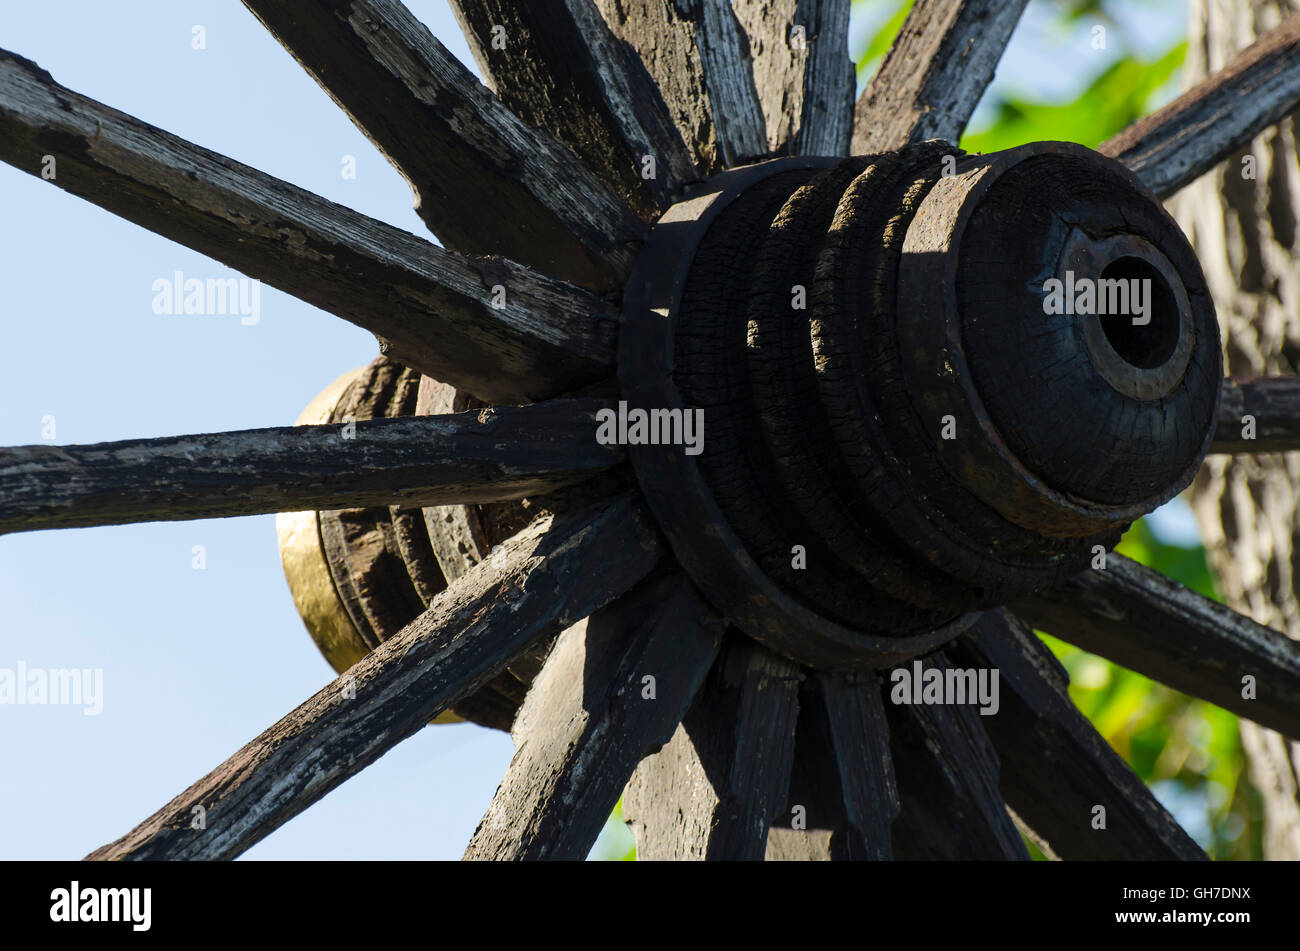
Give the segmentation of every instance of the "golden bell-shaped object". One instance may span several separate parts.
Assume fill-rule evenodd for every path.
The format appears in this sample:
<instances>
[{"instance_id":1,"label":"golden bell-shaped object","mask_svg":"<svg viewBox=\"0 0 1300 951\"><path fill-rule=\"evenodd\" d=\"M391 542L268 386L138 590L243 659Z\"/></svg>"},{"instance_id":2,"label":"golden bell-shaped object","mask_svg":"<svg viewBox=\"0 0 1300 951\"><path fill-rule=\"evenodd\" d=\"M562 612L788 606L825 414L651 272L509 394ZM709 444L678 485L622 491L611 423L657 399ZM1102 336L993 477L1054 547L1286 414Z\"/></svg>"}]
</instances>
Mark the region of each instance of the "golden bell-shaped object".
<instances>
[{"instance_id":1,"label":"golden bell-shaped object","mask_svg":"<svg viewBox=\"0 0 1300 951\"><path fill-rule=\"evenodd\" d=\"M322 518L337 514L312 511L279 513L276 518L276 529L283 570L296 607L311 637L326 660L336 672L343 673L373 649L358 626L343 596L322 533ZM341 421L340 405L351 389L365 384L368 367L361 367L342 375L312 399L295 421L295 425L322 425ZM433 723L463 723L465 719L448 709L433 719Z\"/></svg>"}]
</instances>

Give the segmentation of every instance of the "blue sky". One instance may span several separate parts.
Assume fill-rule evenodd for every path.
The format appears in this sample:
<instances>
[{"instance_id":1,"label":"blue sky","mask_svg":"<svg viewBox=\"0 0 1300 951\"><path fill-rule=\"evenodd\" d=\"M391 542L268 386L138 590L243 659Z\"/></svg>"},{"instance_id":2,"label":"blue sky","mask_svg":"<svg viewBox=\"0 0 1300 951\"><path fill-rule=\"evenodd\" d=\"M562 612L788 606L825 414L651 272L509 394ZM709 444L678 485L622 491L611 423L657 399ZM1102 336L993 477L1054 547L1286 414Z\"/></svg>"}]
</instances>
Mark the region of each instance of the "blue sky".
<instances>
[{"instance_id":1,"label":"blue sky","mask_svg":"<svg viewBox=\"0 0 1300 951\"><path fill-rule=\"evenodd\" d=\"M123 834L333 677L295 613L281 572L272 516L20 534L0 537L0 666L103 668L103 713L89 718L77 707L0 706L0 858L76 858ZM152 313L152 283L178 270L200 278L227 276L226 268L8 166L0 165L0 268L6 345L0 351L0 445L40 443L45 417L54 417L56 444L282 425L292 421L317 390L377 353L370 334L265 286L259 323L247 327L235 317L167 317ZM45 0L40 4L8 3L0 27L0 46L35 60L63 84L153 124L418 235L427 236L404 181L248 12L235 0L137 0L121 5L85 0ZM460 855L512 755L509 737L468 724L426 728L249 851L248 858L454 858ZM1105 65L1077 36L1046 37L1021 30L998 79L1011 90L1066 95ZM406 0L437 37L472 68L468 51L444 0ZM1142 5L1135 15L1152 44L1182 29L1182 1ZM855 7L855 37L869 25L873 4ZM342 178L341 162L355 155L357 178ZM205 27L206 49L192 48L193 26ZM191 566L196 544L205 548L206 569Z\"/></svg>"}]
</instances>

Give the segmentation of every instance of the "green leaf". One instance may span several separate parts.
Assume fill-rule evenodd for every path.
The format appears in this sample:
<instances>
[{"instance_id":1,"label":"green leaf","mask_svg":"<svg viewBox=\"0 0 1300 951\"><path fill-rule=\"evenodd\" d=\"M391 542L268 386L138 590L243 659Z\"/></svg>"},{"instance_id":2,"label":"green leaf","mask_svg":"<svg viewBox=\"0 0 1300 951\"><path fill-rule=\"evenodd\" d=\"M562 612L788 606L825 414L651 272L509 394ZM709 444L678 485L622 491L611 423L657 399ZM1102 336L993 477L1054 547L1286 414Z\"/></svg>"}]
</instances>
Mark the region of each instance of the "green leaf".
<instances>
[{"instance_id":1,"label":"green leaf","mask_svg":"<svg viewBox=\"0 0 1300 951\"><path fill-rule=\"evenodd\" d=\"M872 38L857 65L857 73L860 79L869 70L872 74L878 63L888 51L912 7L914 0L902 0L892 16L880 27Z\"/></svg>"},{"instance_id":2,"label":"green leaf","mask_svg":"<svg viewBox=\"0 0 1300 951\"><path fill-rule=\"evenodd\" d=\"M1094 80L1075 101L1062 104L1046 104L1000 97L994 104L994 121L986 129L965 135L960 146L970 152L992 152L1036 141L1070 141L1094 148L1145 114L1154 94L1167 84L1185 60L1187 46L1184 41L1154 61L1146 62L1130 56L1117 61Z\"/></svg>"}]
</instances>

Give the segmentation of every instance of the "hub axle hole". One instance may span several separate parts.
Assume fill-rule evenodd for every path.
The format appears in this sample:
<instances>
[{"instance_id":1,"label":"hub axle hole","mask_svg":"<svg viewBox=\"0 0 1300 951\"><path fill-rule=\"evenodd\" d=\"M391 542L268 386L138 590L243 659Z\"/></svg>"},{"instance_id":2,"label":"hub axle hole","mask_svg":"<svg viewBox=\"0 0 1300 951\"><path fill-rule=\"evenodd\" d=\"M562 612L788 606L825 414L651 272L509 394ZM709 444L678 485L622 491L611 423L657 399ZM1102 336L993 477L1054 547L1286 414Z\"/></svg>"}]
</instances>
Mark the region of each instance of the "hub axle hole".
<instances>
[{"instance_id":1,"label":"hub axle hole","mask_svg":"<svg viewBox=\"0 0 1300 951\"><path fill-rule=\"evenodd\" d=\"M1101 280L1123 282L1112 296L1128 302L1126 312L1105 314L1098 318L1106 338L1118 355L1126 362L1139 369L1152 369L1163 365L1172 357L1178 344L1181 330L1180 316L1175 296L1161 272L1149 262L1137 257L1121 257L1102 269ZM1100 296L1109 285L1102 283L1098 292Z\"/></svg>"}]
</instances>

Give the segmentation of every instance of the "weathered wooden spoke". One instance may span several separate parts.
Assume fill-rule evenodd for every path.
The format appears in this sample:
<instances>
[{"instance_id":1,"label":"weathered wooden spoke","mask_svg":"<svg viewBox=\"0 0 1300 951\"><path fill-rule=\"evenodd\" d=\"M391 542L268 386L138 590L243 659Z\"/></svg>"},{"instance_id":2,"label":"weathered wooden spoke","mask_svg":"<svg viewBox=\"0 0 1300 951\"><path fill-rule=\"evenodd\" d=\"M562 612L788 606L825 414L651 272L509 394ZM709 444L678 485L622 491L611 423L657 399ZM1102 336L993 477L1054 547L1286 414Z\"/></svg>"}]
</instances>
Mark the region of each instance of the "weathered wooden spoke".
<instances>
[{"instance_id":1,"label":"weathered wooden spoke","mask_svg":"<svg viewBox=\"0 0 1300 951\"><path fill-rule=\"evenodd\" d=\"M916 0L898 35L878 71L857 102L852 144L853 154L871 154L930 139L943 139L956 145L997 66L1028 0Z\"/></svg>"},{"instance_id":2,"label":"weathered wooden spoke","mask_svg":"<svg viewBox=\"0 0 1300 951\"><path fill-rule=\"evenodd\" d=\"M516 499L569 485L616 465L624 454L619 446L600 446L595 439L598 399L563 399L522 407L505 407L449 415L362 420L342 425L297 426L60 447L39 445L0 449L0 533L33 530L394 504L431 505Z\"/></svg>"},{"instance_id":3,"label":"weathered wooden spoke","mask_svg":"<svg viewBox=\"0 0 1300 951\"><path fill-rule=\"evenodd\" d=\"M1242 717L1292 736L1300 736L1300 643L1258 623L1120 555L1109 554L1105 570L1088 570L1062 585L1019 600L1012 605L1014 611L1037 628L1183 692L1214 703Z\"/></svg>"},{"instance_id":4,"label":"weathered wooden spoke","mask_svg":"<svg viewBox=\"0 0 1300 951\"><path fill-rule=\"evenodd\" d=\"M981 721L981 715L970 705L886 704L901 811L892 826L893 855L899 859L1029 859L1028 854L1003 801L999 787L999 759ZM944 672L952 666L941 651L911 664ZM884 685L885 692L904 687Z\"/></svg>"},{"instance_id":5,"label":"weathered wooden spoke","mask_svg":"<svg viewBox=\"0 0 1300 951\"><path fill-rule=\"evenodd\" d=\"M513 729L517 752L464 857L472 859L584 859L641 758L667 744L715 659L725 625L681 575L651 581L592 616L584 629L572 628L560 637L521 707Z\"/></svg>"},{"instance_id":6,"label":"weathered wooden spoke","mask_svg":"<svg viewBox=\"0 0 1300 951\"><path fill-rule=\"evenodd\" d=\"M445 245L468 254L502 254L550 273L601 290L614 290L625 277L642 227L626 204L549 133L527 125L511 112L436 40L399 0L328 0L307 4L286 0L244 0L245 4L410 182L420 216Z\"/></svg>"},{"instance_id":7,"label":"weathered wooden spoke","mask_svg":"<svg viewBox=\"0 0 1300 951\"><path fill-rule=\"evenodd\" d=\"M22 57L0 50L0 160L39 176L49 155L56 161L53 183L139 225L185 245L379 335L403 363L492 401L513 402L553 395L599 377L612 366L616 328L605 304L590 293L501 259L471 260L195 145L58 85L47 72ZM204 305L234 308L228 283L208 290Z\"/></svg>"},{"instance_id":8,"label":"weathered wooden spoke","mask_svg":"<svg viewBox=\"0 0 1300 951\"><path fill-rule=\"evenodd\" d=\"M531 643L565 628L632 588L656 566L662 554L661 542L638 501L626 498L559 518L544 517L504 544L499 555L475 567L438 595L425 613L122 838L91 853L93 859L231 858L241 853L496 674ZM206 829L192 828L195 806L205 810Z\"/></svg>"},{"instance_id":9,"label":"weathered wooden spoke","mask_svg":"<svg viewBox=\"0 0 1300 951\"><path fill-rule=\"evenodd\" d=\"M1300 107L1300 14L1295 14L1237 55L1225 67L1155 113L1142 118L1100 146L1099 151L1128 165L1158 197L1166 198L1248 144L1259 133Z\"/></svg>"},{"instance_id":10,"label":"weathered wooden spoke","mask_svg":"<svg viewBox=\"0 0 1300 951\"><path fill-rule=\"evenodd\" d=\"M846 48L851 0L765 0L734 5L736 14L748 38L757 92L766 122L768 151L774 155L846 156L852 131L855 72Z\"/></svg>"},{"instance_id":11,"label":"weathered wooden spoke","mask_svg":"<svg viewBox=\"0 0 1300 951\"><path fill-rule=\"evenodd\" d=\"M765 124L754 81L749 53L743 32L730 3L671 0L595 0L615 36L633 49L669 104L671 117L700 173L709 174L765 155L767 150Z\"/></svg>"},{"instance_id":12,"label":"weathered wooden spoke","mask_svg":"<svg viewBox=\"0 0 1300 951\"><path fill-rule=\"evenodd\" d=\"M846 819L845 854L850 858L887 859L892 857L890 828L899 811L898 797L889 745L888 729L877 676L873 674L846 675L819 672L815 678L837 766ZM832 855L838 853L832 839Z\"/></svg>"},{"instance_id":13,"label":"weathered wooden spoke","mask_svg":"<svg viewBox=\"0 0 1300 951\"><path fill-rule=\"evenodd\" d=\"M593 0L562 0L541 4L528 0L450 0L485 79L505 105L530 125L550 130L642 216L657 217L684 185L697 177L693 161L658 89L641 60L628 46L615 38Z\"/></svg>"},{"instance_id":14,"label":"weathered wooden spoke","mask_svg":"<svg viewBox=\"0 0 1300 951\"><path fill-rule=\"evenodd\" d=\"M999 709L982 721L1000 757L1000 788L1010 807L1059 858L1094 860L1195 860L1207 857L1122 758L1117 755L1068 697L1068 675L1048 649L1021 620L1003 611L988 611L948 651L969 666L999 671Z\"/></svg>"},{"instance_id":15,"label":"weathered wooden spoke","mask_svg":"<svg viewBox=\"0 0 1300 951\"><path fill-rule=\"evenodd\" d=\"M794 767L790 785L789 812L770 830L766 855L768 860L886 860L892 858L891 825L900 811L878 674L813 673L801 691ZM804 828L794 827L796 808Z\"/></svg>"},{"instance_id":16,"label":"weathered wooden spoke","mask_svg":"<svg viewBox=\"0 0 1300 951\"><path fill-rule=\"evenodd\" d=\"M762 860L769 828L786 802L792 765L800 676L798 666L732 630L720 656L671 741L662 750L641 761L624 794L623 813L636 838L639 858L650 860L677 859Z\"/></svg>"},{"instance_id":17,"label":"weathered wooden spoke","mask_svg":"<svg viewBox=\"0 0 1300 951\"><path fill-rule=\"evenodd\" d=\"M1214 439L1209 450L1213 453L1255 453L1300 451L1300 378L1266 378L1254 380L1225 382Z\"/></svg>"}]
</instances>

